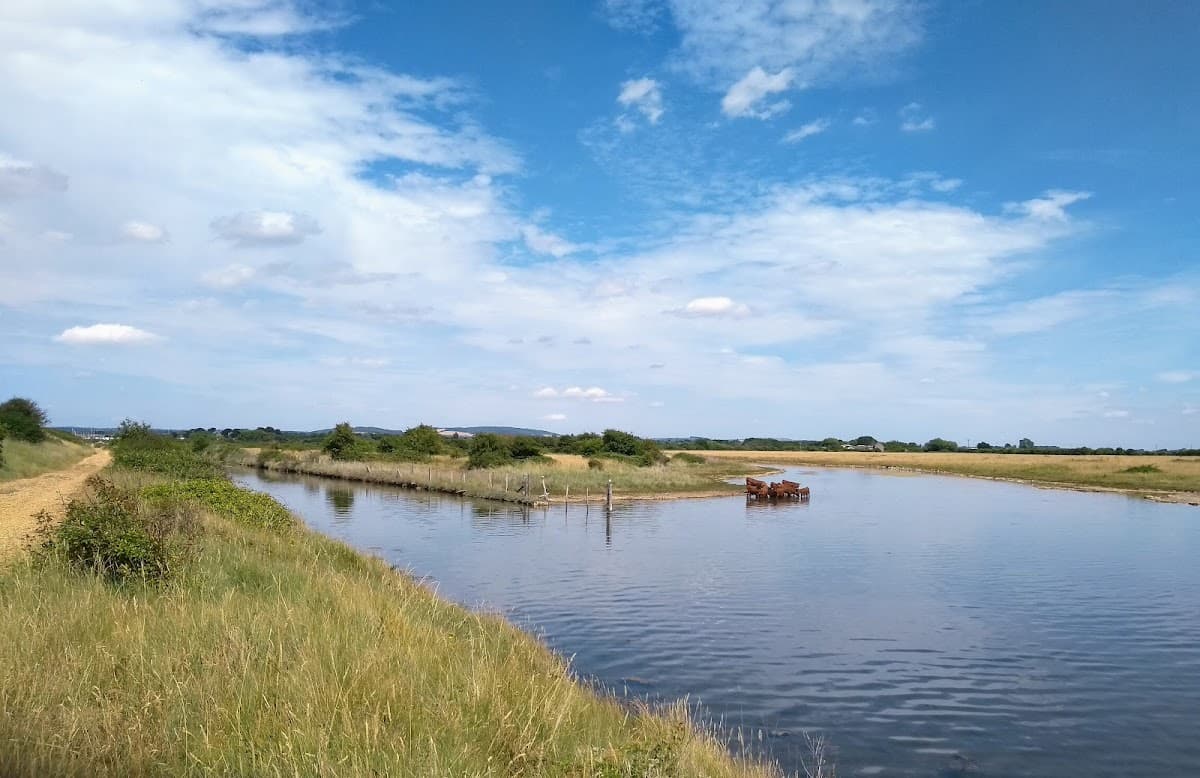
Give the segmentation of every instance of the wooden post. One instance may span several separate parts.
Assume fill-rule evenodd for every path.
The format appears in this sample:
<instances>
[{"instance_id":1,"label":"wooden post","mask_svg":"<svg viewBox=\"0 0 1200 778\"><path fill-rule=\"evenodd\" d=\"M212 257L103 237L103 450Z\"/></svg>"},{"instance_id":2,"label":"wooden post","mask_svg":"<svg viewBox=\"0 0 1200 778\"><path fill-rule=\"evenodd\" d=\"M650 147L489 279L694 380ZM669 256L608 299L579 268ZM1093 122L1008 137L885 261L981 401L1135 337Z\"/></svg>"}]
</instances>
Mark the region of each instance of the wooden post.
<instances>
[{"instance_id":1,"label":"wooden post","mask_svg":"<svg viewBox=\"0 0 1200 778\"><path fill-rule=\"evenodd\" d=\"M427 486L432 486L432 469L430 466L427 470Z\"/></svg>"},{"instance_id":2,"label":"wooden post","mask_svg":"<svg viewBox=\"0 0 1200 778\"><path fill-rule=\"evenodd\" d=\"M489 469L489 488L490 490L493 486L493 474Z\"/></svg>"},{"instance_id":3,"label":"wooden post","mask_svg":"<svg viewBox=\"0 0 1200 778\"><path fill-rule=\"evenodd\" d=\"M506 473L505 478L505 482L504 491L506 494L509 490L509 474Z\"/></svg>"},{"instance_id":4,"label":"wooden post","mask_svg":"<svg viewBox=\"0 0 1200 778\"><path fill-rule=\"evenodd\" d=\"M566 513L569 507L569 485L565 486L564 501L564 513Z\"/></svg>"},{"instance_id":5,"label":"wooden post","mask_svg":"<svg viewBox=\"0 0 1200 778\"><path fill-rule=\"evenodd\" d=\"M590 498L590 487L585 487L585 505L589 504Z\"/></svg>"},{"instance_id":6,"label":"wooden post","mask_svg":"<svg viewBox=\"0 0 1200 778\"><path fill-rule=\"evenodd\" d=\"M607 480L606 493L606 510L611 512L612 508L612 480L611 478Z\"/></svg>"}]
</instances>

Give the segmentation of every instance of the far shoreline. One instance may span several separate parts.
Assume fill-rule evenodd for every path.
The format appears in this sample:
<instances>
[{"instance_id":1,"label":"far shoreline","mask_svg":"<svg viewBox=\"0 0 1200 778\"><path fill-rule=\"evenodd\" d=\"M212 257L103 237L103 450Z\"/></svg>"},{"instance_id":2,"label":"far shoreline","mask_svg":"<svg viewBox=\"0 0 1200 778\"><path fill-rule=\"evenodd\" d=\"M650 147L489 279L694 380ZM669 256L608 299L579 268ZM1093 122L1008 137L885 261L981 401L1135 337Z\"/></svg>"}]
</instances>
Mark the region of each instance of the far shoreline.
<instances>
[{"instance_id":1,"label":"far shoreline","mask_svg":"<svg viewBox=\"0 0 1200 778\"><path fill-rule=\"evenodd\" d=\"M696 452L712 461L751 462L765 467L787 465L966 477L1042 488L1121 495L1162 503L1200 506L1200 458L1192 460L1168 456L1126 456L1108 455L1072 456L954 453L831 452L713 450ZM1108 464L1112 467L1099 469L1115 476L1126 475L1117 467L1147 465L1168 467L1167 475L1175 475L1165 463L1184 461L1196 471L1180 474L1180 480L1194 487L1177 489L1132 485L1109 485L1079 481L1040 478L1000 472L977 472L990 466L1002 465L1015 469L1044 466L1083 470L1082 465ZM924 457L932 459L927 464L912 460ZM1080 478L1089 476L1081 471Z\"/></svg>"}]
</instances>

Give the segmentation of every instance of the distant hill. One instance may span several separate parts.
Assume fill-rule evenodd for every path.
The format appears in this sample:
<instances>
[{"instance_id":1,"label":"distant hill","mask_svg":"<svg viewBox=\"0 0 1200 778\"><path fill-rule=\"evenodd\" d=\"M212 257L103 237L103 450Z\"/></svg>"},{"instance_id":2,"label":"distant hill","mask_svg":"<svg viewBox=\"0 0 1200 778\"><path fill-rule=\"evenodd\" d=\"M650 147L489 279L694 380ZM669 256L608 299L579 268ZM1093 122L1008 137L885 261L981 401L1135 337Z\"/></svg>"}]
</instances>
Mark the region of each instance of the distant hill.
<instances>
[{"instance_id":1,"label":"distant hill","mask_svg":"<svg viewBox=\"0 0 1200 778\"><path fill-rule=\"evenodd\" d=\"M509 436L552 437L558 437L557 433L539 429L502 426L476 426L472 427L446 427L440 428L448 431L469 433L473 435L482 434L493 434Z\"/></svg>"}]
</instances>

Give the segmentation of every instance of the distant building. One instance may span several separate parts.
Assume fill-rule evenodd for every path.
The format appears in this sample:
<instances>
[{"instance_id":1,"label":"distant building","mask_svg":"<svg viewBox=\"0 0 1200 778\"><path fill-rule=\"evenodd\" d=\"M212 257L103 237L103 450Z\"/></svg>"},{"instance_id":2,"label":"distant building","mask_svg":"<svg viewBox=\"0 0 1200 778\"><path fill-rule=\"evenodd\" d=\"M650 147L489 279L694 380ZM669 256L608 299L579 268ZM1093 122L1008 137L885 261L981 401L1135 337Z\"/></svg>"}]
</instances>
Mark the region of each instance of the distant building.
<instances>
[{"instance_id":1,"label":"distant building","mask_svg":"<svg viewBox=\"0 0 1200 778\"><path fill-rule=\"evenodd\" d=\"M474 437L473 433L438 428L437 433L443 437L450 438L469 439Z\"/></svg>"}]
</instances>

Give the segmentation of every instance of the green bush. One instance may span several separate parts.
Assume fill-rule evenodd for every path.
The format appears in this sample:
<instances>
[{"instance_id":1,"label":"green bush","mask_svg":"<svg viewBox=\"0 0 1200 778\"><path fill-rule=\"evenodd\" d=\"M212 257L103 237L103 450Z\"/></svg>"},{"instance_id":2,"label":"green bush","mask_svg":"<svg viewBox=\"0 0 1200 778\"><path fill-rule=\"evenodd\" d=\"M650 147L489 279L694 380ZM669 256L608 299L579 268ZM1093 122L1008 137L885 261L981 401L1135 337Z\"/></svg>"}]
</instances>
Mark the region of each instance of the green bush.
<instances>
[{"instance_id":1,"label":"green bush","mask_svg":"<svg viewBox=\"0 0 1200 778\"><path fill-rule=\"evenodd\" d=\"M597 470L601 470L604 468L604 464L602 460L593 457L589 459L587 463L589 469Z\"/></svg>"},{"instance_id":2,"label":"green bush","mask_svg":"<svg viewBox=\"0 0 1200 778\"><path fill-rule=\"evenodd\" d=\"M114 581L128 579L159 580L168 576L177 563L188 555L198 524L194 509L177 501L141 502L135 493L122 489L99 477L93 477L87 484L92 495L68 502L65 518L57 526L45 511L39 517L39 532L42 537L41 550L43 558L60 558L73 566L96 573Z\"/></svg>"},{"instance_id":3,"label":"green bush","mask_svg":"<svg viewBox=\"0 0 1200 778\"><path fill-rule=\"evenodd\" d=\"M468 452L468 467L473 469L493 467L511 463L513 459L508 441L495 434L486 433L475 436L471 441Z\"/></svg>"},{"instance_id":4,"label":"green bush","mask_svg":"<svg viewBox=\"0 0 1200 778\"><path fill-rule=\"evenodd\" d=\"M180 441L153 433L147 424L126 420L122 424L113 448L113 461L115 465L132 469L152 472L183 479L218 477L223 473L217 464L201 458L187 445Z\"/></svg>"},{"instance_id":5,"label":"green bush","mask_svg":"<svg viewBox=\"0 0 1200 778\"><path fill-rule=\"evenodd\" d=\"M152 485L141 490L141 497L148 502L176 502L191 503L225 518L251 526L279 530L294 527L296 520L288 510L268 495L243 489L222 477Z\"/></svg>"},{"instance_id":6,"label":"green bush","mask_svg":"<svg viewBox=\"0 0 1200 778\"><path fill-rule=\"evenodd\" d=\"M704 457L685 452L681 452L674 455L671 459L671 461L691 465L697 465L704 464L706 461Z\"/></svg>"},{"instance_id":7,"label":"green bush","mask_svg":"<svg viewBox=\"0 0 1200 778\"><path fill-rule=\"evenodd\" d=\"M368 452L368 445L366 441L355 433L351 425L347 421L337 424L322 445L322 450L336 460L354 460L364 458Z\"/></svg>"},{"instance_id":8,"label":"green bush","mask_svg":"<svg viewBox=\"0 0 1200 778\"><path fill-rule=\"evenodd\" d=\"M1138 474L1146 474L1159 473L1164 472L1156 466L1151 464L1152 465L1142 465L1130 467L1122 470L1123 473Z\"/></svg>"},{"instance_id":9,"label":"green bush","mask_svg":"<svg viewBox=\"0 0 1200 778\"><path fill-rule=\"evenodd\" d=\"M0 404L0 425L7 430L7 434L15 439L35 444L43 442L47 437L43 426L49 421L46 414L34 401L24 398L14 397Z\"/></svg>"}]
</instances>

